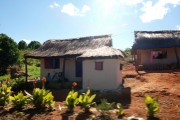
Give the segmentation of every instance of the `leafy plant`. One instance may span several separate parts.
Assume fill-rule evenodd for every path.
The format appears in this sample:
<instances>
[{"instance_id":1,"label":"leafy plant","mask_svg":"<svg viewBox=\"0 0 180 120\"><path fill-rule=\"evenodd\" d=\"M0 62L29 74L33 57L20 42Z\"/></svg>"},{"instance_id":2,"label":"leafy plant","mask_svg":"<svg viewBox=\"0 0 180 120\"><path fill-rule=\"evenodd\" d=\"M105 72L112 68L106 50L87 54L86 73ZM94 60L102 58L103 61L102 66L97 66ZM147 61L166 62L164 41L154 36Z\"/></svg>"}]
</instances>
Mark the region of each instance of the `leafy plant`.
<instances>
[{"instance_id":1,"label":"leafy plant","mask_svg":"<svg viewBox=\"0 0 180 120\"><path fill-rule=\"evenodd\" d=\"M114 102L110 103L108 103L107 99L103 99L99 100L102 102L97 106L97 109L102 110L110 110L114 109Z\"/></svg>"},{"instance_id":2,"label":"leafy plant","mask_svg":"<svg viewBox=\"0 0 180 120\"><path fill-rule=\"evenodd\" d=\"M0 106L4 106L5 104L9 102L9 99L12 92L11 89L11 87L6 86L8 85L2 84L0 88Z\"/></svg>"},{"instance_id":3,"label":"leafy plant","mask_svg":"<svg viewBox=\"0 0 180 120\"><path fill-rule=\"evenodd\" d=\"M26 94L26 96L21 92L23 91L19 92L17 95L11 96L10 95L10 100L11 100L14 107L19 110L23 108L23 106L29 102L29 98Z\"/></svg>"},{"instance_id":4,"label":"leafy plant","mask_svg":"<svg viewBox=\"0 0 180 120\"><path fill-rule=\"evenodd\" d=\"M52 92L49 91L44 89L35 88L33 91L32 95L27 92L25 92L26 94L30 96L32 102L37 109L39 109L47 107L48 104L48 107L52 108L55 102L53 100L54 96L53 98Z\"/></svg>"},{"instance_id":5,"label":"leafy plant","mask_svg":"<svg viewBox=\"0 0 180 120\"><path fill-rule=\"evenodd\" d=\"M78 97L78 92L76 92L73 90L71 90L68 94L66 98L66 104L69 110L69 112L73 112L73 108L77 105L79 100Z\"/></svg>"},{"instance_id":6,"label":"leafy plant","mask_svg":"<svg viewBox=\"0 0 180 120\"><path fill-rule=\"evenodd\" d=\"M6 68L7 70L8 66L10 66L14 64L18 61L19 56L19 52L18 47L15 41L11 38L5 34L0 34L0 66L1 64L0 69L0 75L4 75L6 72Z\"/></svg>"},{"instance_id":7,"label":"leafy plant","mask_svg":"<svg viewBox=\"0 0 180 120\"><path fill-rule=\"evenodd\" d=\"M91 96L90 94L90 90L88 88L88 91L82 95L79 96L79 102L83 109L84 107L85 111L85 112L89 112L89 108L94 104L96 103L94 102L93 101L96 96L96 94L95 94Z\"/></svg>"},{"instance_id":8,"label":"leafy plant","mask_svg":"<svg viewBox=\"0 0 180 120\"><path fill-rule=\"evenodd\" d=\"M118 104L116 105L119 111L118 112L119 117L123 116L124 115L124 111L121 104L120 103L116 103Z\"/></svg>"},{"instance_id":9,"label":"leafy plant","mask_svg":"<svg viewBox=\"0 0 180 120\"><path fill-rule=\"evenodd\" d=\"M26 83L27 84L24 78L22 77L18 78L13 79L10 83L10 86L12 86L12 90L15 91L27 89Z\"/></svg>"},{"instance_id":10,"label":"leafy plant","mask_svg":"<svg viewBox=\"0 0 180 120\"><path fill-rule=\"evenodd\" d=\"M154 117L157 112L158 112L159 108L158 99L156 98L152 98L148 95L145 95L145 102L147 110L147 112L149 117Z\"/></svg>"}]
</instances>

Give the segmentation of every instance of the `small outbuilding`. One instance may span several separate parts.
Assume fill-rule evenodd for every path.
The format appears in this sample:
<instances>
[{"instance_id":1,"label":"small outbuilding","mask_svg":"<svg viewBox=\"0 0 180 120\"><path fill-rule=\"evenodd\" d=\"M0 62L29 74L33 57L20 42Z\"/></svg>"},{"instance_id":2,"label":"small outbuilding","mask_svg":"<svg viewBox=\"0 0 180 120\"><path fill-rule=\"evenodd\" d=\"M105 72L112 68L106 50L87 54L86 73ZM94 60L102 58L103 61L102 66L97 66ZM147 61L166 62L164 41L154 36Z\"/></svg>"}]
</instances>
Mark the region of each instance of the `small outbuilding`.
<instances>
[{"instance_id":1,"label":"small outbuilding","mask_svg":"<svg viewBox=\"0 0 180 120\"><path fill-rule=\"evenodd\" d=\"M133 57L137 70L145 69L149 70L150 69L155 69L159 70L168 69L172 69L179 68L180 66L180 32L179 30L169 31L171 30L167 31L135 31L135 41L132 47L132 53Z\"/></svg>"},{"instance_id":2,"label":"small outbuilding","mask_svg":"<svg viewBox=\"0 0 180 120\"><path fill-rule=\"evenodd\" d=\"M82 83L82 88L85 89L88 87L95 90L102 90L106 89L108 90L117 89L122 83L122 70L121 61L124 57L122 52L118 49L112 48L112 40L111 35L102 35L98 36L93 36L76 38L60 40L49 40L44 43L40 48L33 52L25 55L25 59L32 58L40 59L41 64L40 67L41 72L41 77L46 76L51 76L51 80L57 79L64 83L68 81L72 82L76 81Z\"/></svg>"}]
</instances>

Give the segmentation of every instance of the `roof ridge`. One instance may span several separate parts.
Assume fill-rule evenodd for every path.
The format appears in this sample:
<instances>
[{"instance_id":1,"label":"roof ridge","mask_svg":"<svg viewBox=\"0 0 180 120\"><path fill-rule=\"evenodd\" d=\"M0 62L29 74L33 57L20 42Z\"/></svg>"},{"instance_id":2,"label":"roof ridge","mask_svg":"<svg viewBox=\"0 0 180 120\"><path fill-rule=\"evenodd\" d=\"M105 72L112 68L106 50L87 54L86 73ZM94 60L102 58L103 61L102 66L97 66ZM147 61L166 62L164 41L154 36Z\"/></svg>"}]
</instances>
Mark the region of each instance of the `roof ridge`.
<instances>
[{"instance_id":1,"label":"roof ridge","mask_svg":"<svg viewBox=\"0 0 180 120\"><path fill-rule=\"evenodd\" d=\"M80 37L72 38L58 39L49 39L46 41L63 41L76 40L84 39L91 38L98 38L107 37L111 37L111 34L103 34L105 35L100 35L90 36Z\"/></svg>"}]
</instances>

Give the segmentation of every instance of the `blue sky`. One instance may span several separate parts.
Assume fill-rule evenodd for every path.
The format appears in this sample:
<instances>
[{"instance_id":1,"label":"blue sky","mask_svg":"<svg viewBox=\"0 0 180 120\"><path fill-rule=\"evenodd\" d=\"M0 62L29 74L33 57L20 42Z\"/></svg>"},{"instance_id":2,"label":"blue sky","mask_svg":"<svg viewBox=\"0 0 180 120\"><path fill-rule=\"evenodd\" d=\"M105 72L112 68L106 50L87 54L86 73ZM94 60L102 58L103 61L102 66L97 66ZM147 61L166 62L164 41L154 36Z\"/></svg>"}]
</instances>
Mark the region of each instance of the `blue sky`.
<instances>
[{"instance_id":1,"label":"blue sky","mask_svg":"<svg viewBox=\"0 0 180 120\"><path fill-rule=\"evenodd\" d=\"M134 41L134 31L141 30L145 31L164 30L180 30L180 0L75 0L10 0L0 0L0 33L4 33L14 39L17 43L21 40L25 40L27 43L33 40L37 40L42 43L49 39L60 39L81 37L99 35L107 34L111 34L113 39L113 48L123 49L131 47Z\"/></svg>"}]
</instances>

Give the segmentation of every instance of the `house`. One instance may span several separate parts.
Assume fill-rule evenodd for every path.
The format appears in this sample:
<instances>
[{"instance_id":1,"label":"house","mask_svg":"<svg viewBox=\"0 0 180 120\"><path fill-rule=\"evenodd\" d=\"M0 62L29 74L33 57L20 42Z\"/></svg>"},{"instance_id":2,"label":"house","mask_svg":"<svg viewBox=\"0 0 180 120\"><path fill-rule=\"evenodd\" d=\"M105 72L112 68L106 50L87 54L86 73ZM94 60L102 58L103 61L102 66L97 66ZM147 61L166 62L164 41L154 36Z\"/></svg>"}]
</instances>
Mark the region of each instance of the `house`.
<instances>
[{"instance_id":1,"label":"house","mask_svg":"<svg viewBox=\"0 0 180 120\"><path fill-rule=\"evenodd\" d=\"M85 89L88 87L95 90L112 89L117 89L122 83L121 59L123 58L123 54L120 50L112 48L112 40L111 35L101 35L99 36L94 36L77 38L60 40L49 40L44 43L40 48L33 52L25 55L25 59L32 58L40 59L40 71L41 77L51 75L51 78L55 76L59 76L63 77L62 82L71 81L77 81L82 82L82 88Z\"/></svg>"},{"instance_id":2,"label":"house","mask_svg":"<svg viewBox=\"0 0 180 120\"><path fill-rule=\"evenodd\" d=\"M132 47L132 53L137 70L144 69L170 69L179 68L180 64L179 59L180 61L180 31L176 30L173 31L135 31L135 41Z\"/></svg>"}]
</instances>

